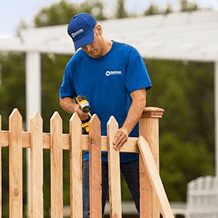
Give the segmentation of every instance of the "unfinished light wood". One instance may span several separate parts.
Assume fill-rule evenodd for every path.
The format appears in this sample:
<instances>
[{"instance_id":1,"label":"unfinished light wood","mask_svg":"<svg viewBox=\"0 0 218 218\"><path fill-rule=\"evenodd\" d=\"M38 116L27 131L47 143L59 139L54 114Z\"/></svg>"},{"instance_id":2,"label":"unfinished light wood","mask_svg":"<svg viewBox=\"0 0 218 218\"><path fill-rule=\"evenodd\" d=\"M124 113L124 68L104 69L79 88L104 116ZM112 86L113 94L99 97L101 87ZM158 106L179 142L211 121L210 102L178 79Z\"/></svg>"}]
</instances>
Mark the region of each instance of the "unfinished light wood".
<instances>
[{"instance_id":1,"label":"unfinished light wood","mask_svg":"<svg viewBox=\"0 0 218 218\"><path fill-rule=\"evenodd\" d=\"M136 137L129 137L128 140L123 146L120 151L121 152L137 152L138 154L138 149L137 142L138 138ZM2 131L1 133L1 137L0 146L4 147L8 147L9 143L9 132L7 131ZM49 133L43 133L43 149L50 149L51 147L51 134ZM70 135L68 134L62 134L62 149L65 150L70 150ZM22 135L22 147L25 148L30 148L30 133L28 132L23 132ZM107 151L108 149L108 141L107 136L101 136L101 151ZM88 150L89 148L89 137L86 135L82 135L82 149L84 150Z\"/></svg>"},{"instance_id":2,"label":"unfinished light wood","mask_svg":"<svg viewBox=\"0 0 218 218\"><path fill-rule=\"evenodd\" d=\"M30 118L30 128L31 140L30 161L31 166L30 171L31 177L30 190L31 206L30 217L33 218L43 218L43 165L43 148L42 127L42 119L38 112L37 113L36 112L31 120Z\"/></svg>"},{"instance_id":3,"label":"unfinished light wood","mask_svg":"<svg viewBox=\"0 0 218 218\"><path fill-rule=\"evenodd\" d=\"M62 140L62 120L60 116L57 112L55 112L52 117L50 121L51 135L51 218L58 218L63 217L63 161Z\"/></svg>"},{"instance_id":4,"label":"unfinished light wood","mask_svg":"<svg viewBox=\"0 0 218 218\"><path fill-rule=\"evenodd\" d=\"M19 217L23 217L23 190L22 169L22 137L21 139L22 133L22 118L18 110L16 109L15 108L9 118L9 216L10 218Z\"/></svg>"},{"instance_id":5,"label":"unfinished light wood","mask_svg":"<svg viewBox=\"0 0 218 218\"><path fill-rule=\"evenodd\" d=\"M93 218L101 218L102 216L102 184L101 186L102 180L101 157L101 125L100 121L97 116L98 115L94 115L91 119L90 121L89 144L89 153L90 157L89 164L89 178L90 186L89 184L90 192L90 217Z\"/></svg>"},{"instance_id":6,"label":"unfinished light wood","mask_svg":"<svg viewBox=\"0 0 218 218\"><path fill-rule=\"evenodd\" d=\"M108 166L109 168L108 172L109 176L109 192L110 212L110 216L113 218L120 218L122 217L121 198L121 191L120 170L120 156L119 151L116 151L113 147L113 141L118 129L118 124L114 117L112 115L109 120L107 126L107 131L109 143L108 144Z\"/></svg>"},{"instance_id":7,"label":"unfinished light wood","mask_svg":"<svg viewBox=\"0 0 218 218\"><path fill-rule=\"evenodd\" d=\"M108 151L109 171L109 185L111 213L111 217L121 218L122 214L121 205L120 170L120 158L119 153L122 152L140 152L137 143L138 138L129 136L128 140L121 149L121 151L116 151L113 147L113 143L114 137L118 129L118 125L114 117L111 117L107 126L108 132L108 136L100 136L100 122L94 120L98 118L94 116L90 124L91 128L90 136L86 135L81 135L81 122L77 114L73 115L70 121L70 134L62 134L62 119L56 111L51 119L51 133L42 133L42 119L37 113L31 121L31 128L30 132L22 132L22 118L17 109L15 109L9 119L9 131L2 131L0 125L0 153L2 147L9 147L10 193L10 218L15 217L22 217L23 212L22 197L22 148L31 148L31 182L32 186L31 191L32 198L31 217L43 217L42 207L43 209L42 177L43 171L42 167L43 163L42 155L44 149L50 149L51 153L51 218L63 217L63 149L70 150L70 167L71 185L70 189L71 209L71 218L83 218L82 209L82 151L90 148L91 166L91 175L93 183L93 196L97 196L91 199L91 208L98 207L95 205L100 205L99 210L93 208L92 217L101 217L96 213L101 212L101 203L97 203L97 200L101 199L99 191L94 191L99 185L99 174L100 168L96 166L101 164L99 160L101 151ZM145 166L143 155L140 155L140 218L159 218L160 207L164 215L165 211L164 206L164 201L160 202L161 208L157 200L158 194L151 184L149 175ZM140 131L140 135L144 136L148 142L156 167L158 173L159 161L159 123L158 119L162 117L163 110L158 108L145 108L139 123Z\"/></svg>"},{"instance_id":8,"label":"unfinished light wood","mask_svg":"<svg viewBox=\"0 0 218 218\"><path fill-rule=\"evenodd\" d=\"M81 127L81 123L80 119L76 113L74 113L70 120L70 203L71 209L70 214L71 214L70 218L81 218L83 217L83 213L82 190L82 142Z\"/></svg>"},{"instance_id":9,"label":"unfinished light wood","mask_svg":"<svg viewBox=\"0 0 218 218\"><path fill-rule=\"evenodd\" d=\"M146 107L143 112L141 118L139 122L139 129L140 135L142 135L148 142L154 158L157 167L159 170L159 118L161 118L163 114L164 110L160 108L154 107ZM140 217L147 218L158 218L160 217L160 213L159 206L157 202L156 195L151 185L149 178L145 169L144 164L141 157L140 158L140 213Z\"/></svg>"},{"instance_id":10,"label":"unfinished light wood","mask_svg":"<svg viewBox=\"0 0 218 218\"><path fill-rule=\"evenodd\" d=\"M159 172L156 165L154 158L148 143L141 135L138 142L139 149L143 159L144 164L154 191L157 197L163 217L166 218L174 218L174 216L168 200L162 183L160 177ZM153 218L155 217L153 216L152 216Z\"/></svg>"}]
</instances>

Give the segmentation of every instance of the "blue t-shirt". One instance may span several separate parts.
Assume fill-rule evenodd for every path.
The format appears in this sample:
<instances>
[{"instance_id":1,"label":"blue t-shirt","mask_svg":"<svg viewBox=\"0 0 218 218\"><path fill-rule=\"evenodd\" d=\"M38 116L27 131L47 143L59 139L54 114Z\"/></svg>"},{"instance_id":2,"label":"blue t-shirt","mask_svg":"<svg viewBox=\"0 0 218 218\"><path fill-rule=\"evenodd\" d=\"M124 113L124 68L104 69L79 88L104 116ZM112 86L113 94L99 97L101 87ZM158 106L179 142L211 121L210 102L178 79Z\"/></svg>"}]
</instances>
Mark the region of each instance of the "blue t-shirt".
<instances>
[{"instance_id":1,"label":"blue t-shirt","mask_svg":"<svg viewBox=\"0 0 218 218\"><path fill-rule=\"evenodd\" d=\"M101 127L102 135L107 135L107 123L110 117L113 115L121 128L125 120L132 101L130 94L134 91L144 88L148 90L152 86L143 59L136 49L129 45L113 41L112 48L105 56L98 58L92 58L83 51L82 49L78 50L68 63L65 70L65 74L60 89L60 98L69 97L73 98L79 95L84 95L90 103L91 110L91 114L96 114L99 118L101 122ZM128 162L138 159L138 153L120 153L121 162ZM129 135L133 137L138 137L138 123ZM102 152L102 162L107 162L107 152ZM84 161L89 160L89 154L87 150L84 154Z\"/></svg>"}]
</instances>

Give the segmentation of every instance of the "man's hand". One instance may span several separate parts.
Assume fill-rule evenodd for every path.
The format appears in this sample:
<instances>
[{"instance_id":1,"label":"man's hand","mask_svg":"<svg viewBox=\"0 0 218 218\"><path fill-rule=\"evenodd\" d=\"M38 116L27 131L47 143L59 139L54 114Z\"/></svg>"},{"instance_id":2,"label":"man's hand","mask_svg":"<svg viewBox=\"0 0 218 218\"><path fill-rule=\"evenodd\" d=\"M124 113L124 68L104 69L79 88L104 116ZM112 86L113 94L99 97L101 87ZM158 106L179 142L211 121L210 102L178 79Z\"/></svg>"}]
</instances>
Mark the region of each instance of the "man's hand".
<instances>
[{"instance_id":1,"label":"man's hand","mask_svg":"<svg viewBox=\"0 0 218 218\"><path fill-rule=\"evenodd\" d=\"M132 103L128 112L127 117L122 127L117 132L113 142L114 147L116 150L120 150L120 149L128 139L128 136L140 118L146 103L146 93L145 89L140 89L131 93Z\"/></svg>"},{"instance_id":2,"label":"man's hand","mask_svg":"<svg viewBox=\"0 0 218 218\"><path fill-rule=\"evenodd\" d=\"M87 120L89 116L89 114L88 113L84 113L80 108L79 105L76 105L75 107L75 111L78 115L81 120L82 121Z\"/></svg>"},{"instance_id":3,"label":"man's hand","mask_svg":"<svg viewBox=\"0 0 218 218\"><path fill-rule=\"evenodd\" d=\"M60 98L60 104L63 109L67 112L71 114L73 113L77 113L80 119L83 121L87 119L88 119L89 114L88 113L84 113L81 109L80 111L79 105L74 103L72 98L70 97L66 97L64 98Z\"/></svg>"},{"instance_id":4,"label":"man's hand","mask_svg":"<svg viewBox=\"0 0 218 218\"><path fill-rule=\"evenodd\" d=\"M121 128L121 129L118 130L114 139L113 143L115 150L120 150L122 146L123 146L126 141L127 143L128 137L128 132L125 130Z\"/></svg>"}]
</instances>

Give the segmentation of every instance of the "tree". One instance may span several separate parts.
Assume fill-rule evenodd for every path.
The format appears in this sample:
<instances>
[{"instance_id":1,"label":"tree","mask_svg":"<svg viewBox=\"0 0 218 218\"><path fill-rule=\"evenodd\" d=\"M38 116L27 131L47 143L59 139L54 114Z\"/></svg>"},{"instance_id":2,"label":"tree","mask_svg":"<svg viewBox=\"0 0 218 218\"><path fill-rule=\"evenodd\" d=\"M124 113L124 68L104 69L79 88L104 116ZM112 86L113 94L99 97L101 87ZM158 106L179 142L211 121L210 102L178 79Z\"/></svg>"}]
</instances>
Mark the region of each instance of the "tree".
<instances>
[{"instance_id":1,"label":"tree","mask_svg":"<svg viewBox=\"0 0 218 218\"><path fill-rule=\"evenodd\" d=\"M76 15L79 11L79 6L75 4L71 4L64 0L62 0L58 3L56 3L51 6L47 8L42 8L36 15L34 19L34 22L35 26L39 27L56 25L61 24L67 24L72 16Z\"/></svg>"},{"instance_id":2,"label":"tree","mask_svg":"<svg viewBox=\"0 0 218 218\"><path fill-rule=\"evenodd\" d=\"M187 1L189 0L180 0L180 4L181 8L180 11L182 12L186 12L187 11L188 12L195 11L200 9L198 5L195 3L191 3Z\"/></svg>"},{"instance_id":3,"label":"tree","mask_svg":"<svg viewBox=\"0 0 218 218\"><path fill-rule=\"evenodd\" d=\"M93 0L89 1L87 0L87 1L81 4L80 7L80 11L82 11L88 13L92 15L98 20L105 20L108 18L104 15L103 11L104 9L104 5L102 1L98 0Z\"/></svg>"},{"instance_id":4,"label":"tree","mask_svg":"<svg viewBox=\"0 0 218 218\"><path fill-rule=\"evenodd\" d=\"M145 16L154 15L160 14L160 12L157 6L153 3L151 3L149 7L144 13Z\"/></svg>"},{"instance_id":5,"label":"tree","mask_svg":"<svg viewBox=\"0 0 218 218\"><path fill-rule=\"evenodd\" d=\"M167 2L166 8L164 12L162 13L167 14L168 14L173 12L172 8L169 2Z\"/></svg>"},{"instance_id":6,"label":"tree","mask_svg":"<svg viewBox=\"0 0 218 218\"><path fill-rule=\"evenodd\" d=\"M92 14L98 20L104 20L108 18L103 14L103 10L104 6L102 2L98 0L88 1L88 0L83 3L79 5L78 4L70 3L65 0L62 0L58 3L54 4L51 6L47 8L42 8L36 15L34 19L35 26L39 27L57 25L64 24L68 24L71 18L75 15L82 12Z\"/></svg>"},{"instance_id":7,"label":"tree","mask_svg":"<svg viewBox=\"0 0 218 218\"><path fill-rule=\"evenodd\" d=\"M214 86L213 77L214 67L212 63L185 62L179 61L147 60L146 63L151 80L153 84L153 88L147 92L147 105L160 107L165 110L163 117L160 121L160 154L161 176L170 200L173 201L186 201L186 187L188 182L197 177L214 174L214 98Z\"/></svg>"},{"instance_id":8,"label":"tree","mask_svg":"<svg viewBox=\"0 0 218 218\"><path fill-rule=\"evenodd\" d=\"M126 12L125 5L125 0L118 0L117 2L117 6L115 14L115 18L120 19L120 18L124 18L128 17L128 13Z\"/></svg>"},{"instance_id":9,"label":"tree","mask_svg":"<svg viewBox=\"0 0 218 218\"><path fill-rule=\"evenodd\" d=\"M25 70L24 72L25 64L25 55L22 53L13 53L1 52L0 55L0 100L1 98L0 105L0 113L2 117L2 130L8 130L8 118L13 110L14 108L18 108L23 117L23 120L25 120ZM9 152L8 148L2 148L2 173L3 177L2 182L2 206L3 208L2 213L2 217L8 217L9 205L8 206L9 198L8 194L9 188L8 190L9 184ZM26 191L24 188L24 203L26 198ZM25 164L25 155L23 155L23 160Z\"/></svg>"}]
</instances>

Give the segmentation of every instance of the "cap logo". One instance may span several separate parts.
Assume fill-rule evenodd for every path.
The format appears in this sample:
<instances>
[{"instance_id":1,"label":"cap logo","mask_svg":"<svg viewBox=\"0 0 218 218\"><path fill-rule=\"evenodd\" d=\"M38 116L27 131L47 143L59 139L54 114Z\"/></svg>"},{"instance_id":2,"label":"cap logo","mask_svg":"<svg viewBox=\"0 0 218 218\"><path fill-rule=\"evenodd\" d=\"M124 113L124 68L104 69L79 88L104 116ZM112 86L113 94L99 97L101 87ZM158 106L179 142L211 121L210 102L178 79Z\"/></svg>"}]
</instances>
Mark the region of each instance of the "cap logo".
<instances>
[{"instance_id":1,"label":"cap logo","mask_svg":"<svg viewBox=\"0 0 218 218\"><path fill-rule=\"evenodd\" d=\"M85 31L82 29L79 30L71 34L72 37L74 38L79 34Z\"/></svg>"}]
</instances>

